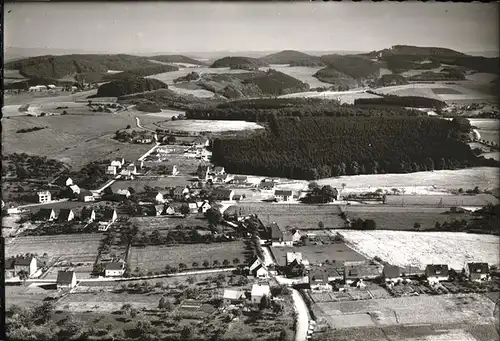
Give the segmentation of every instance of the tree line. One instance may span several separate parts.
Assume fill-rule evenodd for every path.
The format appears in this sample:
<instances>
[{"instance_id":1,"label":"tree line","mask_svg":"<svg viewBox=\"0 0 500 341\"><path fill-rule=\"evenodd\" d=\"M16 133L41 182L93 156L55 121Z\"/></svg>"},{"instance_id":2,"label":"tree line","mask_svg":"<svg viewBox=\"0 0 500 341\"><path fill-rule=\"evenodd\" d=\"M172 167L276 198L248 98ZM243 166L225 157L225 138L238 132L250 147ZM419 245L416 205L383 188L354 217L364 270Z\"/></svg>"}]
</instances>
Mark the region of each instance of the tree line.
<instances>
[{"instance_id":1,"label":"tree line","mask_svg":"<svg viewBox=\"0 0 500 341\"><path fill-rule=\"evenodd\" d=\"M268 124L269 130L265 133L243 138L221 138L213 140L212 159L213 163L226 167L227 172L305 179L315 179L334 176L385 173L404 173L439 169L452 169L475 166L496 166L499 162L476 156L466 143L470 126L460 120L449 121L428 117L333 117L278 118L273 114Z\"/></svg>"}]
</instances>

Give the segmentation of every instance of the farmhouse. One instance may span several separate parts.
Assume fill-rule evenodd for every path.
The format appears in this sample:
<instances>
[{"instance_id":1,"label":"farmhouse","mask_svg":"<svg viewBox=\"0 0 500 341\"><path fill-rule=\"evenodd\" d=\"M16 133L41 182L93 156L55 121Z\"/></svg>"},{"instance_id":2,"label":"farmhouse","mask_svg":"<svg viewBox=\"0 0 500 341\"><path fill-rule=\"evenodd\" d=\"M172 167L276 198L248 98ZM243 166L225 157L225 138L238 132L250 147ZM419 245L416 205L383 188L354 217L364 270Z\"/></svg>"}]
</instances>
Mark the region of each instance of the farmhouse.
<instances>
[{"instance_id":1,"label":"farmhouse","mask_svg":"<svg viewBox=\"0 0 500 341\"><path fill-rule=\"evenodd\" d=\"M281 202L289 202L293 200L293 192L290 190L275 190L274 195L276 201Z\"/></svg>"},{"instance_id":2,"label":"farmhouse","mask_svg":"<svg viewBox=\"0 0 500 341\"><path fill-rule=\"evenodd\" d=\"M402 279L400 269L398 266L389 265L385 265L383 269L382 274L384 278L386 283L397 283L402 281Z\"/></svg>"},{"instance_id":3,"label":"farmhouse","mask_svg":"<svg viewBox=\"0 0 500 341\"><path fill-rule=\"evenodd\" d=\"M88 190L81 190L78 196L78 200L85 202L87 202L94 201L95 199L92 193Z\"/></svg>"},{"instance_id":4,"label":"farmhouse","mask_svg":"<svg viewBox=\"0 0 500 341\"><path fill-rule=\"evenodd\" d=\"M189 189L186 187L178 186L173 189L171 193L172 197L177 200L182 200L187 198L188 196L189 198Z\"/></svg>"},{"instance_id":5,"label":"farmhouse","mask_svg":"<svg viewBox=\"0 0 500 341\"><path fill-rule=\"evenodd\" d=\"M122 168L124 165L125 161L123 157L121 158L116 159L112 161L111 160L110 166L114 166L118 168Z\"/></svg>"},{"instance_id":6,"label":"farmhouse","mask_svg":"<svg viewBox=\"0 0 500 341\"><path fill-rule=\"evenodd\" d=\"M232 200L234 195L234 191L230 189L227 189L219 187L220 188L217 188L212 191L212 195L214 196L215 200L226 201L230 201Z\"/></svg>"},{"instance_id":7,"label":"farmhouse","mask_svg":"<svg viewBox=\"0 0 500 341\"><path fill-rule=\"evenodd\" d=\"M438 264L430 264L426 266L425 271L425 275L429 283L433 283L441 281L447 281L449 278L449 270L448 265Z\"/></svg>"},{"instance_id":8,"label":"farmhouse","mask_svg":"<svg viewBox=\"0 0 500 341\"><path fill-rule=\"evenodd\" d=\"M270 289L269 285L265 284L253 284L251 292L251 302L255 304L256 304L260 303L264 295L265 296L270 297Z\"/></svg>"},{"instance_id":9,"label":"farmhouse","mask_svg":"<svg viewBox=\"0 0 500 341\"><path fill-rule=\"evenodd\" d=\"M56 217L55 211L53 209L47 208L41 208L35 215L35 219L38 221L53 221Z\"/></svg>"},{"instance_id":10,"label":"farmhouse","mask_svg":"<svg viewBox=\"0 0 500 341\"><path fill-rule=\"evenodd\" d=\"M127 189L117 189L114 193L115 195L127 198L129 198L131 195L130 191Z\"/></svg>"},{"instance_id":11,"label":"farmhouse","mask_svg":"<svg viewBox=\"0 0 500 341\"><path fill-rule=\"evenodd\" d=\"M262 191L269 191L274 190L275 184L275 182L273 181L267 181L263 180L258 186L258 189Z\"/></svg>"},{"instance_id":12,"label":"farmhouse","mask_svg":"<svg viewBox=\"0 0 500 341\"><path fill-rule=\"evenodd\" d=\"M121 170L120 175L126 180L133 180L134 178L134 176L132 172L126 169L122 169L124 170Z\"/></svg>"},{"instance_id":13,"label":"farmhouse","mask_svg":"<svg viewBox=\"0 0 500 341\"><path fill-rule=\"evenodd\" d=\"M216 175L213 177L212 178L213 183L220 184L228 182L231 180L230 176L227 174L218 174L220 175Z\"/></svg>"},{"instance_id":14,"label":"farmhouse","mask_svg":"<svg viewBox=\"0 0 500 341\"><path fill-rule=\"evenodd\" d=\"M197 203L188 203L188 206L191 213L195 213L198 212L198 208Z\"/></svg>"},{"instance_id":15,"label":"farmhouse","mask_svg":"<svg viewBox=\"0 0 500 341\"><path fill-rule=\"evenodd\" d=\"M340 268L334 265L323 265L321 268L326 272L328 279L329 282L337 280L341 280L344 278L343 273L343 268Z\"/></svg>"},{"instance_id":16,"label":"farmhouse","mask_svg":"<svg viewBox=\"0 0 500 341\"><path fill-rule=\"evenodd\" d=\"M249 272L251 273L260 265L265 263L260 259L261 258L256 257L254 261L251 264L249 268Z\"/></svg>"},{"instance_id":17,"label":"farmhouse","mask_svg":"<svg viewBox=\"0 0 500 341\"><path fill-rule=\"evenodd\" d=\"M73 185L69 186L69 188L71 191L73 195L78 195L81 191L81 190L78 185L74 184L76 185Z\"/></svg>"},{"instance_id":18,"label":"farmhouse","mask_svg":"<svg viewBox=\"0 0 500 341\"><path fill-rule=\"evenodd\" d=\"M106 172L107 175L116 175L117 173L117 167L112 165L111 165L107 167Z\"/></svg>"},{"instance_id":19,"label":"farmhouse","mask_svg":"<svg viewBox=\"0 0 500 341\"><path fill-rule=\"evenodd\" d=\"M60 176L55 180L55 184L60 185L58 186L65 187L70 186L74 184L73 180L70 177L66 176Z\"/></svg>"},{"instance_id":20,"label":"farmhouse","mask_svg":"<svg viewBox=\"0 0 500 341\"><path fill-rule=\"evenodd\" d=\"M10 278L22 275L24 274L27 277L31 277L37 270L37 259L32 256L20 256L18 257L11 257L5 261L5 272L6 278Z\"/></svg>"},{"instance_id":21,"label":"farmhouse","mask_svg":"<svg viewBox=\"0 0 500 341\"><path fill-rule=\"evenodd\" d=\"M58 290L63 289L70 289L76 286L76 275L74 271L58 271L57 278L56 282Z\"/></svg>"},{"instance_id":22,"label":"farmhouse","mask_svg":"<svg viewBox=\"0 0 500 341\"><path fill-rule=\"evenodd\" d=\"M38 200L39 203L47 203L51 201L51 192L49 191L39 191L41 192L37 192Z\"/></svg>"},{"instance_id":23,"label":"farmhouse","mask_svg":"<svg viewBox=\"0 0 500 341\"><path fill-rule=\"evenodd\" d=\"M164 214L167 215L174 215L176 213L175 209L171 205L167 205L164 209Z\"/></svg>"},{"instance_id":24,"label":"farmhouse","mask_svg":"<svg viewBox=\"0 0 500 341\"><path fill-rule=\"evenodd\" d=\"M488 263L468 263L465 269L465 272L471 281L479 281L488 280L490 275L489 267Z\"/></svg>"},{"instance_id":25,"label":"farmhouse","mask_svg":"<svg viewBox=\"0 0 500 341\"><path fill-rule=\"evenodd\" d=\"M308 275L309 281L309 283L311 290L331 290L332 288L330 284L329 283L328 275L326 271L322 268L320 267L315 267L310 270Z\"/></svg>"},{"instance_id":26,"label":"farmhouse","mask_svg":"<svg viewBox=\"0 0 500 341\"><path fill-rule=\"evenodd\" d=\"M294 240L293 234L292 233L288 231L284 231L283 233L282 231L281 237L280 239L276 241L274 239L272 242L272 246L286 246L290 247L293 246Z\"/></svg>"},{"instance_id":27,"label":"farmhouse","mask_svg":"<svg viewBox=\"0 0 500 341\"><path fill-rule=\"evenodd\" d=\"M300 252L287 252L286 257L286 264L288 265L294 262L295 260L298 264L302 264L303 260L302 253Z\"/></svg>"},{"instance_id":28,"label":"farmhouse","mask_svg":"<svg viewBox=\"0 0 500 341\"><path fill-rule=\"evenodd\" d=\"M164 195L160 192L147 192L146 197L147 195L148 200L150 200L156 203L161 203L161 204L165 203Z\"/></svg>"},{"instance_id":29,"label":"farmhouse","mask_svg":"<svg viewBox=\"0 0 500 341\"><path fill-rule=\"evenodd\" d=\"M299 230L295 229L293 232L292 237L293 243L299 242L302 238L302 236Z\"/></svg>"},{"instance_id":30,"label":"farmhouse","mask_svg":"<svg viewBox=\"0 0 500 341\"><path fill-rule=\"evenodd\" d=\"M380 276L383 270L380 265L375 264L363 263L358 264L344 264L344 280L347 285L350 285L357 282L360 280L370 279L374 279Z\"/></svg>"},{"instance_id":31,"label":"farmhouse","mask_svg":"<svg viewBox=\"0 0 500 341\"><path fill-rule=\"evenodd\" d=\"M274 242L279 243L283 238L283 233L279 227L274 221L273 223L268 226L266 230L270 240L273 244Z\"/></svg>"},{"instance_id":32,"label":"farmhouse","mask_svg":"<svg viewBox=\"0 0 500 341\"><path fill-rule=\"evenodd\" d=\"M226 174L225 171L224 167L216 166L213 170L213 174L217 176L218 175L222 175Z\"/></svg>"},{"instance_id":33,"label":"farmhouse","mask_svg":"<svg viewBox=\"0 0 500 341\"><path fill-rule=\"evenodd\" d=\"M125 267L123 262L109 262L111 263L106 263L105 268L105 277L112 277L123 276L123 275L125 271Z\"/></svg>"},{"instance_id":34,"label":"farmhouse","mask_svg":"<svg viewBox=\"0 0 500 341\"><path fill-rule=\"evenodd\" d=\"M58 217L58 222L68 222L73 220L75 216L74 217L74 213L72 209L64 209L64 208L60 210Z\"/></svg>"},{"instance_id":35,"label":"farmhouse","mask_svg":"<svg viewBox=\"0 0 500 341\"><path fill-rule=\"evenodd\" d=\"M115 209L106 209L104 212L102 220L104 222L112 223L116 221L117 217L117 214Z\"/></svg>"},{"instance_id":36,"label":"farmhouse","mask_svg":"<svg viewBox=\"0 0 500 341\"><path fill-rule=\"evenodd\" d=\"M253 268L253 270L249 273L252 275L257 278L268 278L269 276L269 272L267 268L264 264L263 265L262 263Z\"/></svg>"},{"instance_id":37,"label":"farmhouse","mask_svg":"<svg viewBox=\"0 0 500 341\"><path fill-rule=\"evenodd\" d=\"M81 215L81 220L84 222L90 223L94 221L96 217L96 215L94 209L90 208L85 208L85 206L82 210Z\"/></svg>"},{"instance_id":38,"label":"farmhouse","mask_svg":"<svg viewBox=\"0 0 500 341\"><path fill-rule=\"evenodd\" d=\"M223 294L223 301L224 305L226 305L237 304L242 303L245 298L245 291L238 289L224 289Z\"/></svg>"}]
</instances>

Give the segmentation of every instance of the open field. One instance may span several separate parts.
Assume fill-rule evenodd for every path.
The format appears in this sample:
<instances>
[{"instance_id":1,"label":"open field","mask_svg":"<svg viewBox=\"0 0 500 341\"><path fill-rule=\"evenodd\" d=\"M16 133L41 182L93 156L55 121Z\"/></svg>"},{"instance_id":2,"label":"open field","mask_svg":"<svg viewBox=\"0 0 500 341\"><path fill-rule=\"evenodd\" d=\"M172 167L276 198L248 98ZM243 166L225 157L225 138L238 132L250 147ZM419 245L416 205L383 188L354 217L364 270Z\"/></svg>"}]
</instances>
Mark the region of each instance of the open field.
<instances>
[{"instance_id":1,"label":"open field","mask_svg":"<svg viewBox=\"0 0 500 341\"><path fill-rule=\"evenodd\" d=\"M169 89L179 94L184 95L192 95L199 98L210 98L215 96L216 95L212 92L204 89L190 89L179 86L169 85Z\"/></svg>"},{"instance_id":2,"label":"open field","mask_svg":"<svg viewBox=\"0 0 500 341\"><path fill-rule=\"evenodd\" d=\"M467 214L445 214L446 209L442 208L426 208L409 206L405 207L389 207L384 205L360 206L350 206L346 208L348 218L352 220L359 218L366 219L373 219L377 225L377 229L386 230L414 230L414 223L419 223L423 229L434 228L436 222L442 223L446 221L451 221L455 219L460 220L464 219L469 220L473 218Z\"/></svg>"},{"instance_id":3,"label":"open field","mask_svg":"<svg viewBox=\"0 0 500 341\"><path fill-rule=\"evenodd\" d=\"M232 70L228 67L224 68L196 67L198 68L180 68L179 70L153 75L148 76L145 78L152 78L157 79L169 85L174 84L173 80L177 78L185 76L192 72L196 72L201 75L204 74L217 74L240 73L244 73L249 71L243 70Z\"/></svg>"},{"instance_id":4,"label":"open field","mask_svg":"<svg viewBox=\"0 0 500 341\"><path fill-rule=\"evenodd\" d=\"M108 312L108 313L119 310L123 305L128 303L133 307L139 310L143 308L150 309L156 309L161 295L153 295L133 294L108 292L81 293L75 293L66 296L57 303L56 310L62 310L74 312L83 312L87 311L100 312Z\"/></svg>"},{"instance_id":5,"label":"open field","mask_svg":"<svg viewBox=\"0 0 500 341\"><path fill-rule=\"evenodd\" d=\"M174 246L159 246L131 247L128 262L131 269L133 270L137 267L143 271L160 272L164 270L166 265L176 266L180 263L184 263L190 268L193 261L202 264L205 259L212 265L214 260L218 260L221 265L225 258L231 262L234 258L238 258L242 264L245 259L245 244L242 242L226 242L224 243L202 244L190 244Z\"/></svg>"},{"instance_id":6,"label":"open field","mask_svg":"<svg viewBox=\"0 0 500 341\"><path fill-rule=\"evenodd\" d=\"M156 229L163 230L168 230L173 229L180 224L182 224L187 227L193 226L197 226L208 227L208 220L201 218L201 214L191 214L184 218L175 218L166 216L152 217L132 217L129 221L133 224L138 226L139 232L146 231L151 231Z\"/></svg>"},{"instance_id":7,"label":"open field","mask_svg":"<svg viewBox=\"0 0 500 341\"><path fill-rule=\"evenodd\" d=\"M87 113L83 115L72 115L41 117L12 117L6 120L2 120L3 126L3 153L24 153L45 156L65 162L77 169L92 161L102 159L110 159L114 157L121 156L128 160L135 160L152 147L146 145L121 143L112 139L116 130L125 128L126 124L135 125L135 120L132 115L124 114L103 114ZM35 127L36 126L45 126L45 129L24 134L16 134L17 130Z\"/></svg>"},{"instance_id":8,"label":"open field","mask_svg":"<svg viewBox=\"0 0 500 341\"><path fill-rule=\"evenodd\" d=\"M322 263L326 260L333 261L333 260L342 262L345 261L364 261L366 258L343 243L334 243L336 244L324 245L314 245L298 247L272 247L270 248L280 266L286 264L286 256L287 252L301 252L304 259L308 260L311 264Z\"/></svg>"},{"instance_id":9,"label":"open field","mask_svg":"<svg viewBox=\"0 0 500 341\"><path fill-rule=\"evenodd\" d=\"M331 330L325 340L348 341L362 341L366 340L375 341L386 341L390 340L407 341L489 341L498 340L499 335L494 324L471 324L467 323L443 324L436 322L432 324L412 325L400 325L377 327L363 327Z\"/></svg>"},{"instance_id":10,"label":"open field","mask_svg":"<svg viewBox=\"0 0 500 341\"><path fill-rule=\"evenodd\" d=\"M16 305L21 307L34 306L42 303L44 298L50 295L53 291L49 290L45 291L45 289L37 288L32 289L35 285L31 283L32 287L28 289L28 286L20 285L7 285L4 287L5 293L5 309L8 310L11 306Z\"/></svg>"},{"instance_id":11,"label":"open field","mask_svg":"<svg viewBox=\"0 0 500 341\"><path fill-rule=\"evenodd\" d=\"M185 185L190 183L187 181L193 177L191 176L170 176L168 177L142 178L135 180L120 180L115 182L110 186L113 190L120 189L127 189L131 187L137 192L143 192L146 185L153 188L158 187L165 191L165 187L172 187Z\"/></svg>"},{"instance_id":12,"label":"open field","mask_svg":"<svg viewBox=\"0 0 500 341\"><path fill-rule=\"evenodd\" d=\"M264 224L268 224L275 222L280 226L286 226L295 227L301 229L318 229L318 222L323 222L325 228L340 228L344 226L344 221L339 217L340 212L339 208L335 206L329 205L283 204L274 204L254 202L243 202L229 208L226 212L241 212L242 215L253 214L257 214Z\"/></svg>"},{"instance_id":13,"label":"open field","mask_svg":"<svg viewBox=\"0 0 500 341\"><path fill-rule=\"evenodd\" d=\"M477 294L460 294L456 295L428 296L419 296L357 301L348 301L321 303L315 305L321 310L331 326L336 329L355 327L370 327L391 325L449 323L471 322L482 323L492 323L494 303L483 295Z\"/></svg>"},{"instance_id":14,"label":"open field","mask_svg":"<svg viewBox=\"0 0 500 341\"><path fill-rule=\"evenodd\" d=\"M439 206L443 207L458 206L484 206L490 203L495 204L499 203L499 200L492 195L488 194L481 194L477 195L406 195L387 195L386 205L396 205L400 206L417 205L438 207ZM472 189L471 185L463 190Z\"/></svg>"},{"instance_id":15,"label":"open field","mask_svg":"<svg viewBox=\"0 0 500 341\"><path fill-rule=\"evenodd\" d=\"M376 231L337 230L345 239L350 247L369 258L377 256L393 265L404 266L416 266L422 269L428 264L446 264L455 270L461 270L466 262L486 262L490 264L499 264L498 251L500 244L498 236L473 234L453 232L423 232L389 231L380 230Z\"/></svg>"},{"instance_id":16,"label":"open field","mask_svg":"<svg viewBox=\"0 0 500 341\"><path fill-rule=\"evenodd\" d=\"M93 89L91 90L73 93L64 92L62 91L56 90L37 92L25 92L18 94L4 94L4 105L12 105L43 103L68 102L72 102L84 100L86 103L86 97L97 94L97 89Z\"/></svg>"},{"instance_id":17,"label":"open field","mask_svg":"<svg viewBox=\"0 0 500 341\"><path fill-rule=\"evenodd\" d=\"M235 131L248 130L263 129L263 127L253 122L239 121L210 120L209 120L182 120L178 121L171 121L161 122L158 124L161 128L165 129L181 131L194 132L199 132L208 131L212 132Z\"/></svg>"},{"instance_id":18,"label":"open field","mask_svg":"<svg viewBox=\"0 0 500 341\"><path fill-rule=\"evenodd\" d=\"M6 257L29 253L36 253L40 255L47 253L49 258L54 259L60 257L60 261L65 260L69 262L94 262L97 256L100 242L105 236L102 234L77 234L73 235L41 236L18 237L14 238L6 238L5 253Z\"/></svg>"}]
</instances>

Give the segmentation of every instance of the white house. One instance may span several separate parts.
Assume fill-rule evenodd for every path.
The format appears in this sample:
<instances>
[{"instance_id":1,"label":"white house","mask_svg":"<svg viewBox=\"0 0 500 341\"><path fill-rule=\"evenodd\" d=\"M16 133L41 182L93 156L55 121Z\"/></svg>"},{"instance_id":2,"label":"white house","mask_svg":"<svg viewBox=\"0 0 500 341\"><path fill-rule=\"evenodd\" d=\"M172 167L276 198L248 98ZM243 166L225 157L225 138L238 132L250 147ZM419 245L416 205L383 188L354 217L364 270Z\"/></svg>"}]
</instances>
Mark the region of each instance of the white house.
<instances>
[{"instance_id":1,"label":"white house","mask_svg":"<svg viewBox=\"0 0 500 341\"><path fill-rule=\"evenodd\" d=\"M80 194L81 190L78 185L74 184L76 185L70 185L69 187L72 192L72 193L77 195Z\"/></svg>"},{"instance_id":2,"label":"white house","mask_svg":"<svg viewBox=\"0 0 500 341\"><path fill-rule=\"evenodd\" d=\"M299 231L299 230L295 229L292 235L293 244L294 243L299 242L301 240L302 236Z\"/></svg>"},{"instance_id":3,"label":"white house","mask_svg":"<svg viewBox=\"0 0 500 341\"><path fill-rule=\"evenodd\" d=\"M252 273L256 268L262 264L264 264L264 263L261 259L257 257L254 261L250 266L249 268L249 272Z\"/></svg>"},{"instance_id":4,"label":"white house","mask_svg":"<svg viewBox=\"0 0 500 341\"><path fill-rule=\"evenodd\" d=\"M68 222L73 220L75 216L73 210L71 209L64 209L64 208L60 210L58 217L58 221L61 222Z\"/></svg>"},{"instance_id":5,"label":"white house","mask_svg":"<svg viewBox=\"0 0 500 341\"><path fill-rule=\"evenodd\" d=\"M69 186L74 185L74 183L72 179L70 177L66 176L61 176L57 178L55 182L57 185L65 187Z\"/></svg>"},{"instance_id":6,"label":"white house","mask_svg":"<svg viewBox=\"0 0 500 341\"><path fill-rule=\"evenodd\" d=\"M131 195L130 191L127 189L118 189L113 193L120 196L125 196L123 197L129 198Z\"/></svg>"},{"instance_id":7,"label":"white house","mask_svg":"<svg viewBox=\"0 0 500 341\"><path fill-rule=\"evenodd\" d=\"M51 201L51 195L50 191L39 191L41 192L37 192L38 198L38 202L41 203L46 203Z\"/></svg>"},{"instance_id":8,"label":"white house","mask_svg":"<svg viewBox=\"0 0 500 341\"><path fill-rule=\"evenodd\" d=\"M269 272L267 268L264 264L259 264L259 265L255 267L251 273L254 277L259 278L268 278L269 276Z\"/></svg>"},{"instance_id":9,"label":"white house","mask_svg":"<svg viewBox=\"0 0 500 341\"><path fill-rule=\"evenodd\" d=\"M442 281L447 281L449 278L449 270L448 265L438 264L429 264L428 266L427 264L425 271L425 275L429 283L434 283Z\"/></svg>"},{"instance_id":10,"label":"white house","mask_svg":"<svg viewBox=\"0 0 500 341\"><path fill-rule=\"evenodd\" d=\"M106 170L106 174L111 175L116 175L117 173L117 166L111 165L109 166L108 166Z\"/></svg>"},{"instance_id":11,"label":"white house","mask_svg":"<svg viewBox=\"0 0 500 341\"><path fill-rule=\"evenodd\" d=\"M37 270L37 259L32 256L25 257L22 256L18 257L12 257L6 260L5 261L5 274L8 279L14 277L19 276L21 272L25 273L27 277L31 277Z\"/></svg>"},{"instance_id":12,"label":"white house","mask_svg":"<svg viewBox=\"0 0 500 341\"><path fill-rule=\"evenodd\" d=\"M251 292L251 302L255 304L259 304L261 301L263 296L271 297L271 294L269 285L265 284L253 284Z\"/></svg>"},{"instance_id":13,"label":"white house","mask_svg":"<svg viewBox=\"0 0 500 341\"><path fill-rule=\"evenodd\" d=\"M202 213L206 213L211 207L211 205L205 199L205 201L197 203L198 207L198 212Z\"/></svg>"},{"instance_id":14,"label":"white house","mask_svg":"<svg viewBox=\"0 0 500 341\"><path fill-rule=\"evenodd\" d=\"M133 163L132 163L128 165L126 170L133 174L137 174L137 168L135 164Z\"/></svg>"},{"instance_id":15,"label":"white house","mask_svg":"<svg viewBox=\"0 0 500 341\"><path fill-rule=\"evenodd\" d=\"M241 303L244 300L245 296L245 291L244 291L240 289L230 289L228 288L223 290L223 301L224 305L237 304Z\"/></svg>"},{"instance_id":16,"label":"white house","mask_svg":"<svg viewBox=\"0 0 500 341\"><path fill-rule=\"evenodd\" d=\"M109 262L111 263L106 263L105 268L105 277L112 277L123 276L123 275L125 271L125 267L123 262Z\"/></svg>"},{"instance_id":17,"label":"white house","mask_svg":"<svg viewBox=\"0 0 500 341\"><path fill-rule=\"evenodd\" d=\"M490 276L489 266L488 263L468 263L466 267L465 268L465 272L469 279L473 281L481 281L488 280Z\"/></svg>"},{"instance_id":18,"label":"white house","mask_svg":"<svg viewBox=\"0 0 500 341\"><path fill-rule=\"evenodd\" d=\"M120 173L120 174L124 179L128 180L132 180L134 179L134 175L133 174L130 170L124 169L122 169Z\"/></svg>"},{"instance_id":19,"label":"white house","mask_svg":"<svg viewBox=\"0 0 500 341\"><path fill-rule=\"evenodd\" d=\"M94 209L90 208L85 208L85 206L82 210L80 219L84 222L90 223L94 221L96 219L96 215Z\"/></svg>"},{"instance_id":20,"label":"white house","mask_svg":"<svg viewBox=\"0 0 500 341\"><path fill-rule=\"evenodd\" d=\"M312 269L311 269L308 274L309 283L311 290L320 291L328 291L333 289L329 283L328 275L326 271L320 267L316 267Z\"/></svg>"},{"instance_id":21,"label":"white house","mask_svg":"<svg viewBox=\"0 0 500 341\"><path fill-rule=\"evenodd\" d=\"M115 167L122 168L124 166L125 162L124 158L122 157L123 158L119 158L112 161L110 165L113 166L117 166Z\"/></svg>"},{"instance_id":22,"label":"white house","mask_svg":"<svg viewBox=\"0 0 500 341\"><path fill-rule=\"evenodd\" d=\"M302 253L300 252L287 252L286 257L286 263L287 265L292 263L292 262L296 260L298 264L302 264L303 259L302 257Z\"/></svg>"},{"instance_id":23,"label":"white house","mask_svg":"<svg viewBox=\"0 0 500 341\"><path fill-rule=\"evenodd\" d=\"M148 192L148 197L156 203L161 204L165 203L164 195L160 192L150 192L149 194Z\"/></svg>"},{"instance_id":24,"label":"white house","mask_svg":"<svg viewBox=\"0 0 500 341\"><path fill-rule=\"evenodd\" d=\"M293 192L290 190L275 190L274 195L275 200L281 202L289 202L293 200Z\"/></svg>"},{"instance_id":25,"label":"white house","mask_svg":"<svg viewBox=\"0 0 500 341\"><path fill-rule=\"evenodd\" d=\"M77 278L76 280L76 275L74 271L58 271L56 283L57 285L57 289L70 289L76 286Z\"/></svg>"}]
</instances>

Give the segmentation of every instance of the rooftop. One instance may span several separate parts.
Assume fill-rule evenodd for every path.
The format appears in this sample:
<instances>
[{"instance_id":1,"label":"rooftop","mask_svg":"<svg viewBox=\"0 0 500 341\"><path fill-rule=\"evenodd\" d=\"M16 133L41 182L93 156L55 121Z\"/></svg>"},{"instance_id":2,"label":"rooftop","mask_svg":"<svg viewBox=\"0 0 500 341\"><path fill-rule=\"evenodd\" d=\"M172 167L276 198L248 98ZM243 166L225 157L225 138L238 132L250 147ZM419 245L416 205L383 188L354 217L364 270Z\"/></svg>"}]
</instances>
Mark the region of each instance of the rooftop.
<instances>
[{"instance_id":1,"label":"rooftop","mask_svg":"<svg viewBox=\"0 0 500 341\"><path fill-rule=\"evenodd\" d=\"M269 285L265 284L253 284L251 292L252 297L253 296L263 296L265 295L270 296L270 289Z\"/></svg>"},{"instance_id":2,"label":"rooftop","mask_svg":"<svg viewBox=\"0 0 500 341\"><path fill-rule=\"evenodd\" d=\"M73 276L75 275L74 271L58 271L57 278L57 283L60 284L70 284L72 281Z\"/></svg>"}]
</instances>

